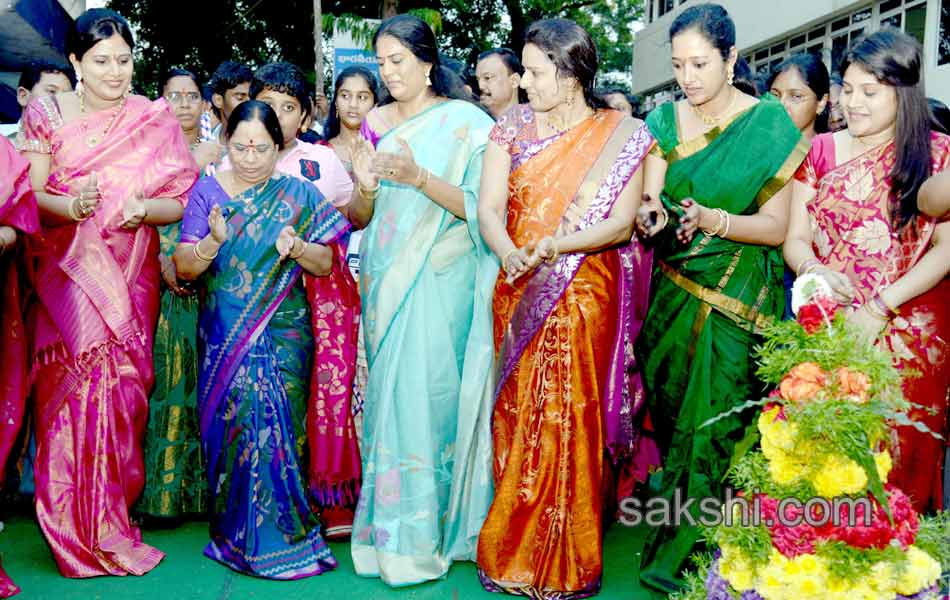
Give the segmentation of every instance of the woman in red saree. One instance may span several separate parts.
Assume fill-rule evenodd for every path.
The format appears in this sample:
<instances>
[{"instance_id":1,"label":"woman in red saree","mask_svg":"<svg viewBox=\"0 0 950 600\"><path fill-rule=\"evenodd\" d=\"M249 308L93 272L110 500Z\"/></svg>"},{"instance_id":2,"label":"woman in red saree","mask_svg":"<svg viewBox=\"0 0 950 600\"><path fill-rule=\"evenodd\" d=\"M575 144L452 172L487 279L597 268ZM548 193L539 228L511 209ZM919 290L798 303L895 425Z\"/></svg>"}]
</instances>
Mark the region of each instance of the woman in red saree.
<instances>
[{"instance_id":1,"label":"woman in red saree","mask_svg":"<svg viewBox=\"0 0 950 600\"><path fill-rule=\"evenodd\" d=\"M133 37L124 18L104 8L84 12L77 20L69 59L84 82L82 93L66 93L34 101L25 111L19 146L32 165L31 177L44 226L35 261L35 289L39 300L31 309L33 394L36 418L36 506L38 521L64 577L145 574L163 558L162 552L142 542L139 530L130 523L129 508L144 487L142 439L148 413L147 398L153 379L152 346L159 304L158 234L153 226L180 220L185 196L199 174L177 121L164 98L155 102L130 94Z\"/></svg>"},{"instance_id":2,"label":"woman in red saree","mask_svg":"<svg viewBox=\"0 0 950 600\"><path fill-rule=\"evenodd\" d=\"M478 540L479 575L486 589L543 598L568 598L592 595L600 589L605 508L611 497L609 472L632 460L637 440L632 424L643 400L632 349L647 309L651 257L631 236L643 182L640 164L654 141L647 128L617 111L594 108L590 92L598 62L588 33L571 21L556 19L537 22L527 31L523 62L527 70L522 80L531 104L517 106L497 121L486 152L479 210L482 234L504 268L496 283L493 312L499 376L493 419L495 497Z\"/></svg>"},{"instance_id":3,"label":"woman in red saree","mask_svg":"<svg viewBox=\"0 0 950 600\"><path fill-rule=\"evenodd\" d=\"M848 119L848 130L817 136L798 174L785 251L786 262L800 274L813 271L827 279L839 301L855 309L848 319L870 337L878 338L895 354L898 368L918 371L921 377L908 377L904 383L904 396L916 406L910 416L938 434L947 435L947 396L950 374L948 362L950 319L946 306L950 298L950 283L946 278L950 262L950 223L918 212L917 191L926 177L950 167L950 137L930 130L929 114L921 83L921 52L916 40L902 33L885 29L860 40L849 50L843 63L844 83L841 99ZM910 496L917 511L941 508L943 441L909 426L897 428L899 446L890 480Z\"/></svg>"},{"instance_id":4,"label":"woman in red saree","mask_svg":"<svg viewBox=\"0 0 950 600\"><path fill-rule=\"evenodd\" d=\"M0 138L0 281L2 285L0 296L0 466L5 465L22 422L28 390L28 345L23 318L24 301L21 286L22 263L14 250L18 234L34 234L40 229L35 196L29 180L30 163L17 153L11 143ZM0 566L0 598L10 597L19 591Z\"/></svg>"}]
</instances>

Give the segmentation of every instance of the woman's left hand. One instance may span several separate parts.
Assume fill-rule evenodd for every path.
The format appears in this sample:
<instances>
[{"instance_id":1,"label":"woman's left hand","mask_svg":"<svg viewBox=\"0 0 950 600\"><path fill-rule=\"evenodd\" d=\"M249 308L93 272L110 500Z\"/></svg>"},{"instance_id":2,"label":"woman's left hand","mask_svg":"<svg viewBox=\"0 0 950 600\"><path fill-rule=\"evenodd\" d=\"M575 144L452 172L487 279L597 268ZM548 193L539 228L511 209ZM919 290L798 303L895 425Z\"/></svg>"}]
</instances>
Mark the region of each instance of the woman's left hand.
<instances>
[{"instance_id":1,"label":"woman's left hand","mask_svg":"<svg viewBox=\"0 0 950 600\"><path fill-rule=\"evenodd\" d=\"M147 210L145 200L140 192L127 199L123 207L123 220L122 227L128 229L134 229L140 226L144 221L147 215Z\"/></svg>"},{"instance_id":2,"label":"woman's left hand","mask_svg":"<svg viewBox=\"0 0 950 600\"><path fill-rule=\"evenodd\" d=\"M298 238L294 229L290 226L286 226L281 230L275 243L275 247L281 259L285 259L289 257L292 252L295 248Z\"/></svg>"},{"instance_id":3,"label":"woman's left hand","mask_svg":"<svg viewBox=\"0 0 950 600\"><path fill-rule=\"evenodd\" d=\"M371 170L378 178L413 186L420 176L420 168L415 162L413 153L406 141L401 138L396 138L403 151L397 154L381 152L376 153Z\"/></svg>"},{"instance_id":4,"label":"woman's left hand","mask_svg":"<svg viewBox=\"0 0 950 600\"><path fill-rule=\"evenodd\" d=\"M877 339L887 326L888 321L880 316L873 313L865 304L850 314L847 319L847 324L863 338L872 341Z\"/></svg>"},{"instance_id":5,"label":"woman's left hand","mask_svg":"<svg viewBox=\"0 0 950 600\"><path fill-rule=\"evenodd\" d=\"M702 213L703 207L691 198L685 198L680 204L683 211L679 221L679 226L676 231L677 240L682 244L689 244L694 237L699 224Z\"/></svg>"}]
</instances>

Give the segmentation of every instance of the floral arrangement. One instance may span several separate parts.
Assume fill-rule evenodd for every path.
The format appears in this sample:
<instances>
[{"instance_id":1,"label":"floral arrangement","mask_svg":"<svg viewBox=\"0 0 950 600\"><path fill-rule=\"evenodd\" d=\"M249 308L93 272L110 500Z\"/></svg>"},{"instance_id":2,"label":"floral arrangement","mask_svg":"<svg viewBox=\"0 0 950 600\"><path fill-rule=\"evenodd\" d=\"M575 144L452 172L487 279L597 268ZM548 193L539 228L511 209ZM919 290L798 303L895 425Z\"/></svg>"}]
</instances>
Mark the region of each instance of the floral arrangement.
<instances>
[{"instance_id":1,"label":"floral arrangement","mask_svg":"<svg viewBox=\"0 0 950 600\"><path fill-rule=\"evenodd\" d=\"M926 519L916 514L904 492L886 483L891 469L891 426L896 423L927 429L906 417L911 406L901 394L901 379L888 352L852 335L822 279L807 275L797 279L792 297L797 320L778 323L765 332L765 344L758 350L759 376L775 388L768 398L750 401L706 423L755 407L760 413L739 445L728 477L746 503L732 507L734 518L706 531L708 545L718 548L712 556L693 557L699 570L689 576L687 590L673 596L682 600L801 600L938 598L941 572L950 568L950 517L945 513Z\"/></svg>"}]
</instances>

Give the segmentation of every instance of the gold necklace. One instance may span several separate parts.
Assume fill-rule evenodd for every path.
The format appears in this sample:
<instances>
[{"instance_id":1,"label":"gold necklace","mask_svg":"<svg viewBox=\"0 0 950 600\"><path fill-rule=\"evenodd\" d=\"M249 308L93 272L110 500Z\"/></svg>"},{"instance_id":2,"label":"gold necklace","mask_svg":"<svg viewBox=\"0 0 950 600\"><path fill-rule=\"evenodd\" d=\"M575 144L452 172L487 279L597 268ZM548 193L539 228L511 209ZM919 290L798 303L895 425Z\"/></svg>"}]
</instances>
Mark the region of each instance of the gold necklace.
<instances>
[{"instance_id":1,"label":"gold necklace","mask_svg":"<svg viewBox=\"0 0 950 600\"><path fill-rule=\"evenodd\" d=\"M561 134L575 126L594 114L589 108L582 116L582 117L572 124L568 124L566 120L562 120L558 115L554 115L549 112L546 119L548 127L553 130L557 134ZM559 123L556 121L562 121Z\"/></svg>"},{"instance_id":2,"label":"gold necklace","mask_svg":"<svg viewBox=\"0 0 950 600\"><path fill-rule=\"evenodd\" d=\"M732 86L732 97L728 106L723 112L718 115L710 115L698 107L687 101L688 105L695 115L706 125L712 127L719 126L723 117L731 114L737 96L736 89Z\"/></svg>"},{"instance_id":3,"label":"gold necklace","mask_svg":"<svg viewBox=\"0 0 950 600\"><path fill-rule=\"evenodd\" d=\"M87 136L86 141L88 147L93 148L99 144L108 134L125 104L126 98L123 96L119 103L115 106L110 118L101 134L94 133ZM86 115L85 94L80 91L78 94L80 102L80 112ZM87 128L84 124L84 130Z\"/></svg>"}]
</instances>

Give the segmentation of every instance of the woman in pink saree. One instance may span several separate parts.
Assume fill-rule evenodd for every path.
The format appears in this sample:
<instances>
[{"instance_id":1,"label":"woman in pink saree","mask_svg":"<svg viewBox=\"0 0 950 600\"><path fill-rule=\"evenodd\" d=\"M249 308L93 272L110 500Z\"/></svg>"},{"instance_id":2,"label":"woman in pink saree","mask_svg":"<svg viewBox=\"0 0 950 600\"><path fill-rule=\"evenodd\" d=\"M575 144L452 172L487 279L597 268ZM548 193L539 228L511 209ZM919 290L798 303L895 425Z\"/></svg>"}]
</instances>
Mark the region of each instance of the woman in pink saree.
<instances>
[{"instance_id":1,"label":"woman in pink saree","mask_svg":"<svg viewBox=\"0 0 950 600\"><path fill-rule=\"evenodd\" d=\"M142 439L146 422L148 392L153 382L152 341L159 305L158 236L153 226L180 220L185 196L199 174L179 125L166 101L130 95L133 38L124 18L106 9L91 9L77 19L69 58L83 81L83 91L35 100L25 111L19 146L32 164L31 177L44 226L35 259L35 288L39 301L31 308L30 325L33 337L32 374L37 446L35 499L38 520L62 575L69 577L144 574L158 564L164 553L142 542L140 531L130 523L129 508L144 487Z\"/></svg>"},{"instance_id":2,"label":"woman in pink saree","mask_svg":"<svg viewBox=\"0 0 950 600\"><path fill-rule=\"evenodd\" d=\"M918 190L926 177L950 168L950 136L932 131L921 79L921 52L916 40L902 33L886 30L859 39L849 50L842 65L844 80L841 103L848 117L848 130L817 136L798 174L784 251L787 263L799 273L816 273L827 280L839 302L854 309L848 319L852 325L894 353L897 368L920 373L904 378L903 394L914 406L909 416L946 438L950 365L950 313L946 309L950 294L950 281L946 278L950 261L950 223L918 209ZM941 510L944 441L910 426L895 427L899 441L891 482L909 495L916 511Z\"/></svg>"},{"instance_id":3,"label":"woman in pink saree","mask_svg":"<svg viewBox=\"0 0 950 600\"><path fill-rule=\"evenodd\" d=\"M5 465L23 419L26 397L28 393L27 372L27 340L22 316L24 306L21 286L22 262L16 252L18 234L34 234L40 229L35 197L29 179L29 162L19 155L7 140L0 138L0 281L2 285L0 289L0 466ZM7 598L20 592L0 566L0 598Z\"/></svg>"}]
</instances>

